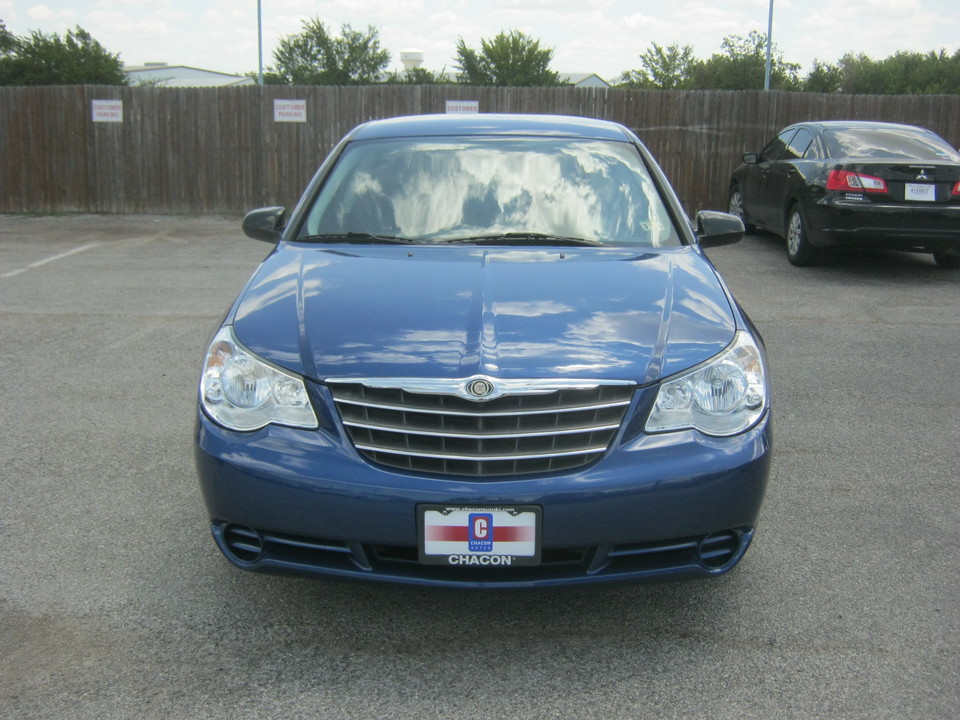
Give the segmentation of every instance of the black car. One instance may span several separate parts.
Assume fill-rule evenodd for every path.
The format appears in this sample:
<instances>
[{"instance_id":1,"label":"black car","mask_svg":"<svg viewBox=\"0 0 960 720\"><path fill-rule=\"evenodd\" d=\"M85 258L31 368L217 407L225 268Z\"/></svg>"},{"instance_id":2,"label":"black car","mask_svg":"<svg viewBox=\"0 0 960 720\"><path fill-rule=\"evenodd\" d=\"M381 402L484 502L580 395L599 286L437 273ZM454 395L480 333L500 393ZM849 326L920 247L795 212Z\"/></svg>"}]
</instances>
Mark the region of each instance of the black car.
<instances>
[{"instance_id":1,"label":"black car","mask_svg":"<svg viewBox=\"0 0 960 720\"><path fill-rule=\"evenodd\" d=\"M744 153L742 165L734 172L729 189L729 211L742 219L749 233L759 227L786 238L788 258L795 265L814 264L822 248L847 245L931 253L940 267L960 268L960 154L941 137L921 127L877 122L831 121L798 123L785 128L758 153Z\"/></svg>"}]
</instances>

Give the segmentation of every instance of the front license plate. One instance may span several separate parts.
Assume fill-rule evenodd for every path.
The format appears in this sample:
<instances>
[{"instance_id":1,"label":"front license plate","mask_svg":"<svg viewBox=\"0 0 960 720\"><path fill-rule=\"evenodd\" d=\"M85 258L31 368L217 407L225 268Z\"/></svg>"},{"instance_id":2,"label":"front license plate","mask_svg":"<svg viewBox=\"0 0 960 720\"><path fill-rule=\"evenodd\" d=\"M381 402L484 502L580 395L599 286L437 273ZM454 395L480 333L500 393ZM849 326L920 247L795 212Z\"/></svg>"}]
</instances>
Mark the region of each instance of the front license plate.
<instances>
[{"instance_id":1,"label":"front license plate","mask_svg":"<svg viewBox=\"0 0 960 720\"><path fill-rule=\"evenodd\" d=\"M502 567L538 565L540 561L541 508L537 506L462 507L458 506L424 505L418 508L420 541L419 546L420 563L439 564L455 567L495 568Z\"/></svg>"},{"instance_id":2,"label":"front license plate","mask_svg":"<svg viewBox=\"0 0 960 720\"><path fill-rule=\"evenodd\" d=\"M930 202L936 201L936 184L925 184L907 183L905 186L905 199L908 200Z\"/></svg>"}]
</instances>

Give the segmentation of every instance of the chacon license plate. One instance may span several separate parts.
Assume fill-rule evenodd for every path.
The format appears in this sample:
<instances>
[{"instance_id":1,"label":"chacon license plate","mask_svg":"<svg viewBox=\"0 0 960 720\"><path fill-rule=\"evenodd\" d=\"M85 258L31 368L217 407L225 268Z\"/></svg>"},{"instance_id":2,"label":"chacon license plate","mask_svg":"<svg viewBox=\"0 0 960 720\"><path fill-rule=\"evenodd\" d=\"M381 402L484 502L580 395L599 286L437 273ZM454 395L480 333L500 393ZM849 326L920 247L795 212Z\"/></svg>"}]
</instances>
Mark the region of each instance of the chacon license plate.
<instances>
[{"instance_id":1,"label":"chacon license plate","mask_svg":"<svg viewBox=\"0 0 960 720\"><path fill-rule=\"evenodd\" d=\"M538 506L465 507L461 506L421 505L418 509L419 531L419 558L421 563L446 565L452 567L497 568L515 566L539 565L542 509Z\"/></svg>"},{"instance_id":2,"label":"chacon license plate","mask_svg":"<svg viewBox=\"0 0 960 720\"><path fill-rule=\"evenodd\" d=\"M905 186L905 200L932 202L936 200L936 184L929 184L907 183Z\"/></svg>"}]
</instances>

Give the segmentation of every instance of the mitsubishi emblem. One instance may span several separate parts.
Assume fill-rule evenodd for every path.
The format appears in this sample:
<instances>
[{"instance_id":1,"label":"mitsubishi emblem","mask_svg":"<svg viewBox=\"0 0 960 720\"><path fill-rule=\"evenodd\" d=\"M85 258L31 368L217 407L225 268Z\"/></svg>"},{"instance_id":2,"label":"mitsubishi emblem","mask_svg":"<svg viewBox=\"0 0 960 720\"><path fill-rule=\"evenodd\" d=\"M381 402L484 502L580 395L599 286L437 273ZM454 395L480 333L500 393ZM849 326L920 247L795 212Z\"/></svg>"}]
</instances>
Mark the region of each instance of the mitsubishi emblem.
<instances>
[{"instance_id":1,"label":"mitsubishi emblem","mask_svg":"<svg viewBox=\"0 0 960 720\"><path fill-rule=\"evenodd\" d=\"M924 169L921 169L920 172L916 178L916 180L921 181L928 181L929 179L926 174Z\"/></svg>"}]
</instances>

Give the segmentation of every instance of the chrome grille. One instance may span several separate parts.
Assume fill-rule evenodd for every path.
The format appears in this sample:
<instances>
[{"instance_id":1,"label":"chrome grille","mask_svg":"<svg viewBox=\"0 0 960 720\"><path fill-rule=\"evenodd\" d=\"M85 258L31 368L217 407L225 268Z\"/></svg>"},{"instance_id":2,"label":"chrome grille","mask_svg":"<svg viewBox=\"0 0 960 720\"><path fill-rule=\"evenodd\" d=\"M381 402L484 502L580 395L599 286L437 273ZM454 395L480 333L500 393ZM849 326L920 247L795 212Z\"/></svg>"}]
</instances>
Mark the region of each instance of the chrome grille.
<instances>
[{"instance_id":1,"label":"chrome grille","mask_svg":"<svg viewBox=\"0 0 960 720\"><path fill-rule=\"evenodd\" d=\"M404 470L476 477L494 477L575 469L593 462L605 452L618 431L635 389L634 383L599 381L500 381L486 377L496 388L488 400L471 398L465 389L475 378L456 381L327 380L342 421L354 446L372 462Z\"/></svg>"}]
</instances>

